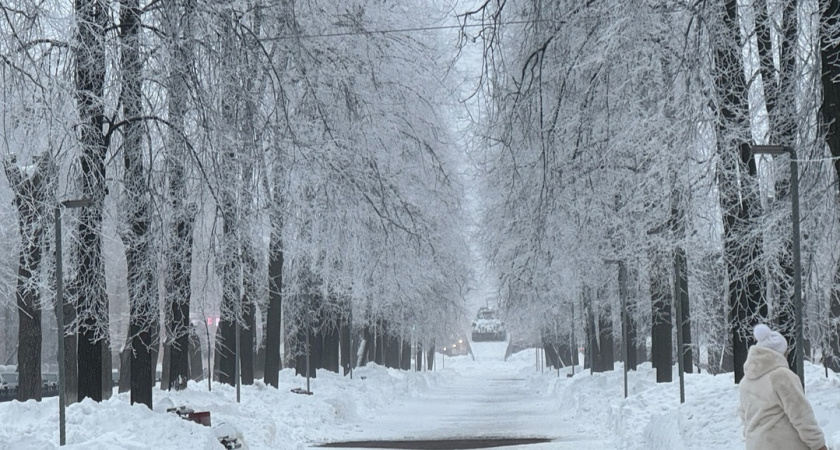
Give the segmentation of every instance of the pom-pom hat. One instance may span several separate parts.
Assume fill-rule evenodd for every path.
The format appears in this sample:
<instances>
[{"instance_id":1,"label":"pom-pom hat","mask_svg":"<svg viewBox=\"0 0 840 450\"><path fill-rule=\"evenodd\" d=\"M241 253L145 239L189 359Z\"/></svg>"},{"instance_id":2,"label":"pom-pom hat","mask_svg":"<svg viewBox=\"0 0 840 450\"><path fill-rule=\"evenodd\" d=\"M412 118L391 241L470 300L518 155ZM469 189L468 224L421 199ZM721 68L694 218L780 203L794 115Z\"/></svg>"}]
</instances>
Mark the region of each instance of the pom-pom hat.
<instances>
[{"instance_id":1,"label":"pom-pom hat","mask_svg":"<svg viewBox=\"0 0 840 450\"><path fill-rule=\"evenodd\" d=\"M754 330L754 335L757 341L756 345L768 348L784 355L788 348L788 344L785 338L779 333L771 329L766 324L758 324Z\"/></svg>"}]
</instances>

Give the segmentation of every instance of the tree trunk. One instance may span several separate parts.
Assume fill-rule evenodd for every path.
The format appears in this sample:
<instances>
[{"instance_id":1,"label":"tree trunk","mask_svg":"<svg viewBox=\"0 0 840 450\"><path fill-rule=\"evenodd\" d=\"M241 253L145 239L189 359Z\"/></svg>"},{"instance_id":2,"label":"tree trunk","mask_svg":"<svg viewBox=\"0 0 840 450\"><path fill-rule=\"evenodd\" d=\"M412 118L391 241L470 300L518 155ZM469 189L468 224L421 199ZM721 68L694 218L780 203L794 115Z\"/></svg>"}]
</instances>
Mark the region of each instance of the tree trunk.
<instances>
[{"instance_id":1,"label":"tree trunk","mask_svg":"<svg viewBox=\"0 0 840 450\"><path fill-rule=\"evenodd\" d=\"M78 359L77 355L78 343L78 335L75 333L69 333L65 335L63 342L64 343L65 387L65 399L67 406L79 400L78 391ZM75 288L70 282L67 289L65 289L65 301L63 307L64 324L66 330L76 321L76 307L71 299L75 298Z\"/></svg>"},{"instance_id":2,"label":"tree trunk","mask_svg":"<svg viewBox=\"0 0 840 450\"><path fill-rule=\"evenodd\" d=\"M188 144L185 139L185 118L190 104L189 91L193 53L192 44L192 19L194 7L194 0L171 0L162 4L166 16L163 21L167 33L170 59L168 97L168 112L170 125L166 153L168 188L167 194L171 215L168 230L170 237L166 255L165 287L166 331L164 354L164 368L161 381L163 389L180 389L186 386L186 380L190 379L189 362L189 338L193 232L197 207L188 201L185 161L189 160Z\"/></svg>"},{"instance_id":3,"label":"tree trunk","mask_svg":"<svg viewBox=\"0 0 840 450\"><path fill-rule=\"evenodd\" d=\"M835 185L840 186L840 43L834 35L829 35L827 30L834 30L840 22L840 0L821 0L822 9L821 48L821 81L823 93L823 102L820 109L823 125L827 128L826 143L832 156L836 175ZM836 372L840 372L840 265L837 265L829 302L828 356L824 364Z\"/></svg>"},{"instance_id":4,"label":"tree trunk","mask_svg":"<svg viewBox=\"0 0 840 450\"><path fill-rule=\"evenodd\" d=\"M691 342L691 333L688 288L687 261L685 250L680 247L676 247L674 254L675 282L675 302L680 302L680 315L677 319L677 332L682 334L682 349L678 349L678 357L683 357L683 369L685 373L693 373L693 356Z\"/></svg>"},{"instance_id":5,"label":"tree trunk","mask_svg":"<svg viewBox=\"0 0 840 450\"><path fill-rule=\"evenodd\" d=\"M148 235L150 223L149 210L150 196L147 183L147 172L144 167L142 147L144 125L138 119L143 115L142 94L142 63L139 49L140 45L141 11L138 0L129 0L121 3L120 15L121 65L122 90L120 95L123 108L123 119L128 122L123 127L123 149L125 198L123 204L127 230L121 237L125 246L127 269L127 287L130 313L129 322L128 364L120 365L129 377L121 375L120 392L131 389L131 403L141 403L152 409L151 351L151 324L159 319L159 310L154 282L156 270Z\"/></svg>"},{"instance_id":6,"label":"tree trunk","mask_svg":"<svg viewBox=\"0 0 840 450\"><path fill-rule=\"evenodd\" d=\"M389 368L400 368L400 346L399 337L394 335L386 329L383 329L383 333L382 337L383 343L383 364Z\"/></svg>"},{"instance_id":7,"label":"tree trunk","mask_svg":"<svg viewBox=\"0 0 840 450\"><path fill-rule=\"evenodd\" d=\"M352 365L352 357L351 353L352 345L352 336L349 316L349 310L348 313L342 315L340 323L339 335L340 349L340 359L343 375L349 375Z\"/></svg>"},{"instance_id":8,"label":"tree trunk","mask_svg":"<svg viewBox=\"0 0 840 450\"><path fill-rule=\"evenodd\" d=\"M282 224L280 214L275 212L271 215L272 229L270 244L268 276L269 280L269 301L267 309L265 353L265 383L278 388L281 357L280 353L282 310L282 286L283 264Z\"/></svg>"},{"instance_id":9,"label":"tree trunk","mask_svg":"<svg viewBox=\"0 0 840 450\"><path fill-rule=\"evenodd\" d=\"M76 243L77 267L76 275L77 303L80 324L78 346L78 395L80 399L90 398L97 402L102 400L102 375L103 355L101 341L108 333L108 301L105 289L104 263L101 252L102 221L104 200L107 189L105 183L105 159L108 147L108 141L103 133L106 122L104 112L104 87L106 71L105 42L105 33L108 22L108 6L103 0L76 0L75 7L77 30L77 43L74 47L75 71L75 90L80 120L79 133L82 150L81 161L81 194L92 201L90 206L81 209Z\"/></svg>"},{"instance_id":10,"label":"tree trunk","mask_svg":"<svg viewBox=\"0 0 840 450\"><path fill-rule=\"evenodd\" d=\"M222 253L216 256L221 260L221 275L223 290L221 310L221 325L223 346L218 346L220 359L220 381L235 386L235 374L237 353L236 330L236 322L242 320L241 288L240 269L242 262L240 258L242 246L239 234L240 204L236 201L239 189L242 166L240 156L233 142L237 139L236 126L239 92L234 88L237 83L236 64L239 59L234 28L235 16L232 10L226 9L219 14L221 44L222 70L227 71L222 88L221 115L227 127L223 130L225 142L220 157L220 210L223 222Z\"/></svg>"},{"instance_id":11,"label":"tree trunk","mask_svg":"<svg viewBox=\"0 0 840 450\"><path fill-rule=\"evenodd\" d=\"M128 345L124 345L123 349L120 353L119 382L119 387L118 392L123 393L131 391L131 362L133 358L132 349Z\"/></svg>"},{"instance_id":12,"label":"tree trunk","mask_svg":"<svg viewBox=\"0 0 840 450\"><path fill-rule=\"evenodd\" d=\"M543 346L545 357L545 361L546 367L559 368L561 367L560 359L558 353L555 348L554 344L544 341Z\"/></svg>"},{"instance_id":13,"label":"tree trunk","mask_svg":"<svg viewBox=\"0 0 840 450\"><path fill-rule=\"evenodd\" d=\"M160 389L165 390L170 390L173 388L180 390L176 385L175 387L173 381L170 377L172 348L173 343L164 343L162 347L163 348L162 367L160 379Z\"/></svg>"},{"instance_id":14,"label":"tree trunk","mask_svg":"<svg viewBox=\"0 0 840 450\"><path fill-rule=\"evenodd\" d=\"M362 332L362 339L360 346L359 353L361 357L358 362L358 365L363 366L367 365L368 362L372 361L373 348L374 344L374 333L372 329L369 325L364 325Z\"/></svg>"},{"instance_id":15,"label":"tree trunk","mask_svg":"<svg viewBox=\"0 0 840 450\"><path fill-rule=\"evenodd\" d=\"M715 81L716 98L718 102L717 149L720 162L717 177L721 208L723 212L724 254L728 278L733 360L736 384L743 376L743 366L747 351L747 337L751 330L749 318L757 316L757 308L753 309L754 303L760 295L760 270L746 270L759 265L750 263L756 259L760 242L747 238L751 225L751 210L749 201L756 192L754 181L742 176L743 192L736 174L739 170L738 148L744 161L750 127L747 120L748 114L745 93L746 86L742 61L740 43L736 0L726 0L723 20L712 37L716 70ZM739 173L746 174L749 170L743 170Z\"/></svg>"},{"instance_id":16,"label":"tree trunk","mask_svg":"<svg viewBox=\"0 0 840 450\"><path fill-rule=\"evenodd\" d=\"M101 370L102 395L102 399L105 400L109 399L112 395L113 391L113 387L112 360L113 356L111 351L110 338L107 337L99 341L102 347L103 363Z\"/></svg>"},{"instance_id":17,"label":"tree trunk","mask_svg":"<svg viewBox=\"0 0 840 450\"><path fill-rule=\"evenodd\" d=\"M669 282L668 269L663 256L657 252L651 256L651 271L650 276L652 303L651 358L652 364L656 371L657 383L672 382L673 353L671 307L672 297Z\"/></svg>"},{"instance_id":18,"label":"tree trunk","mask_svg":"<svg viewBox=\"0 0 840 450\"><path fill-rule=\"evenodd\" d=\"M52 181L56 171L49 153L34 158L35 171L28 175L17 166L14 154L2 162L10 185L15 195L14 203L18 212L18 222L21 241L16 292L16 299L18 314L18 337L17 370L19 375L17 397L19 401L33 400L40 401L42 397L41 354L42 336L39 282L41 274L42 248L44 244L44 236L45 222L49 216L45 210L45 206L54 194Z\"/></svg>"},{"instance_id":19,"label":"tree trunk","mask_svg":"<svg viewBox=\"0 0 840 450\"><path fill-rule=\"evenodd\" d=\"M795 58L793 50L796 40L796 0L789 0L783 13L783 24L780 53L781 70L777 74L774 64L770 30L774 26L767 14L766 2L758 1L755 6L756 16L756 31L769 125L770 134L769 142L776 145L788 145L792 146L796 144L796 115L794 97L796 88L794 84L797 77L795 73ZM778 304L775 310L777 329L793 348L795 344L794 309L793 292L792 224L790 217L790 206L783 208L788 218L781 223L784 242L778 261L783 276L781 280L776 281ZM784 177L776 182L776 199L780 205L789 205L791 200L789 177ZM795 352L791 351L788 356L791 367L795 369Z\"/></svg>"},{"instance_id":20,"label":"tree trunk","mask_svg":"<svg viewBox=\"0 0 840 450\"><path fill-rule=\"evenodd\" d=\"M434 365L435 359L435 341L433 340L428 348L426 352L427 363L426 370L430 371L435 369Z\"/></svg>"},{"instance_id":21,"label":"tree trunk","mask_svg":"<svg viewBox=\"0 0 840 450\"><path fill-rule=\"evenodd\" d=\"M402 339L401 346L400 364L399 366L401 370L407 371L411 369L411 356L412 352L411 347L409 340Z\"/></svg>"},{"instance_id":22,"label":"tree trunk","mask_svg":"<svg viewBox=\"0 0 840 450\"><path fill-rule=\"evenodd\" d=\"M599 365L600 371L610 371L614 370L615 357L614 350L615 347L614 342L612 322L609 307L599 311L599 315L598 319L599 323L598 344L600 361Z\"/></svg>"},{"instance_id":23,"label":"tree trunk","mask_svg":"<svg viewBox=\"0 0 840 450\"><path fill-rule=\"evenodd\" d=\"M235 325L232 321L221 318L216 334L215 356L216 361L214 366L218 376L218 382L235 386L235 354Z\"/></svg>"},{"instance_id":24,"label":"tree trunk","mask_svg":"<svg viewBox=\"0 0 840 450\"><path fill-rule=\"evenodd\" d=\"M322 357L320 367L335 373L339 373L339 330L333 326L327 326L321 330L322 341L323 345L322 352Z\"/></svg>"},{"instance_id":25,"label":"tree trunk","mask_svg":"<svg viewBox=\"0 0 840 450\"><path fill-rule=\"evenodd\" d=\"M201 381L204 377L204 365L203 367L204 359L202 353L202 345L199 336L195 327L191 325L189 339L189 349L188 347L190 366L190 378L194 381Z\"/></svg>"},{"instance_id":26,"label":"tree trunk","mask_svg":"<svg viewBox=\"0 0 840 450\"><path fill-rule=\"evenodd\" d=\"M256 287L256 279L258 271L256 260L253 253L253 249L251 245L243 245L243 262L246 271L243 275L243 294L241 299L242 317L244 324L240 331L240 365L242 385L253 385L254 381L254 352L256 328L256 304L255 300L257 296Z\"/></svg>"}]
</instances>

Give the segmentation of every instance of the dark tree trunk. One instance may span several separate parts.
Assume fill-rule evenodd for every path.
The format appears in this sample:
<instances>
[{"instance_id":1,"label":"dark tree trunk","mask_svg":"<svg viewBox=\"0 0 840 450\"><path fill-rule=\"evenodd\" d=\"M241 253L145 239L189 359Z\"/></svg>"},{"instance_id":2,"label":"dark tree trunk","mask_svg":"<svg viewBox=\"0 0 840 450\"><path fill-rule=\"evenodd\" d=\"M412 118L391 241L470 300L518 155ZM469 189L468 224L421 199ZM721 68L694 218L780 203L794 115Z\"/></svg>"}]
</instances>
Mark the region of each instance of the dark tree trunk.
<instances>
[{"instance_id":1,"label":"dark tree trunk","mask_svg":"<svg viewBox=\"0 0 840 450\"><path fill-rule=\"evenodd\" d=\"M599 323L598 344L600 361L599 364L601 371L610 371L614 370L615 357L614 350L615 344L612 330L613 330L609 307L599 312L598 319Z\"/></svg>"},{"instance_id":2,"label":"dark tree trunk","mask_svg":"<svg viewBox=\"0 0 840 450\"><path fill-rule=\"evenodd\" d=\"M204 376L204 366L203 368L204 359L202 353L202 347L200 338L195 327L191 325L189 337L189 346L188 350L189 354L190 370L190 378L194 381L201 381Z\"/></svg>"},{"instance_id":3,"label":"dark tree trunk","mask_svg":"<svg viewBox=\"0 0 840 450\"><path fill-rule=\"evenodd\" d=\"M14 154L2 162L11 188L15 195L14 203L18 212L18 220L21 242L16 290L16 299L18 314L18 337L17 370L19 375L17 397L19 401L33 400L40 401L42 397L41 356L42 335L39 281L41 277L42 248L44 244L45 221L49 218L45 207L54 195L52 180L55 176L56 171L48 152L41 156L35 157L35 171L27 176L17 165Z\"/></svg>"},{"instance_id":4,"label":"dark tree trunk","mask_svg":"<svg viewBox=\"0 0 840 450\"><path fill-rule=\"evenodd\" d=\"M545 342L544 341L543 345L545 360L546 367L559 368L561 367L560 358L554 344Z\"/></svg>"},{"instance_id":5,"label":"dark tree trunk","mask_svg":"<svg viewBox=\"0 0 840 450\"><path fill-rule=\"evenodd\" d=\"M236 360L238 353L236 338L236 323L242 319L242 310L239 272L241 263L239 256L242 248L237 231L239 227L240 207L237 199L242 166L240 156L232 142L227 142L220 158L220 179L223 184L220 187L220 210L223 223L223 251L218 257L222 260L221 275L223 290L221 310L221 335L224 345L218 346L220 362L220 381L232 385L236 385ZM221 103L221 116L227 126L222 132L227 134L226 138L229 140L237 137L235 132L238 107L237 103L239 96L234 85L240 81L236 79L236 64L239 59L234 28L236 20L232 10L226 9L219 14L221 45L221 61L224 70L229 71L221 88L224 94Z\"/></svg>"},{"instance_id":6,"label":"dark tree trunk","mask_svg":"<svg viewBox=\"0 0 840 450\"><path fill-rule=\"evenodd\" d=\"M630 343L630 352L633 356L628 358L628 369L635 370L639 364L648 361L648 355L646 334L644 334L640 324L635 318L643 314L647 314L647 308L644 308L644 312L639 313L639 304L646 304L646 302L632 301L628 297L628 313L629 319L628 340ZM632 279L633 283L628 283L627 286L635 286L640 278L638 269L634 268L628 267L628 278ZM635 299L639 298L639 292L635 287L630 295Z\"/></svg>"},{"instance_id":7,"label":"dark tree trunk","mask_svg":"<svg viewBox=\"0 0 840 450\"><path fill-rule=\"evenodd\" d=\"M756 211L751 203L757 191L755 180L747 176L741 176L740 184L737 177L739 149L741 154L742 164L750 160L747 146L749 130L744 77L740 42L736 0L726 0L723 20L712 37L716 70L715 85L718 112L717 149L720 160L717 177L721 206L723 212L724 256L728 278L733 362L736 384L743 376L743 366L747 351L747 339L752 327L750 318L757 318L761 294L761 274L758 264L752 264L756 259L761 246L756 233L749 234L753 215ZM749 172L744 166L739 173L744 174Z\"/></svg>"},{"instance_id":8,"label":"dark tree trunk","mask_svg":"<svg viewBox=\"0 0 840 450\"><path fill-rule=\"evenodd\" d=\"M625 303L625 309L623 317L624 325L626 328L626 336L622 336L622 341L627 340L621 344L627 356L624 362L628 370L636 370L637 366L637 348L638 348L635 323L632 318L631 310L629 305L630 301L630 290L629 288L630 278L635 273L627 267L627 263L625 261L619 269L619 288L624 290L623 296Z\"/></svg>"},{"instance_id":9,"label":"dark tree trunk","mask_svg":"<svg viewBox=\"0 0 840 450\"><path fill-rule=\"evenodd\" d=\"M266 314L265 371L265 383L278 389L279 373L281 366L280 344L281 340L282 303L282 280L284 259L282 240L282 225L280 213L276 212L271 216L272 226L272 231L270 240L268 277L269 281L269 301Z\"/></svg>"},{"instance_id":10,"label":"dark tree trunk","mask_svg":"<svg viewBox=\"0 0 840 450\"><path fill-rule=\"evenodd\" d=\"M377 326L375 330L374 339L375 344L373 350L374 353L373 360L377 365L385 365L385 336L387 332L387 323L382 320L377 320Z\"/></svg>"},{"instance_id":11,"label":"dark tree trunk","mask_svg":"<svg viewBox=\"0 0 840 450\"><path fill-rule=\"evenodd\" d=\"M217 359L218 377L218 381L233 386L235 385L235 323L230 319L226 319L222 316L217 331L215 353Z\"/></svg>"},{"instance_id":12,"label":"dark tree trunk","mask_svg":"<svg viewBox=\"0 0 840 450\"><path fill-rule=\"evenodd\" d=\"M312 275L307 273L303 277L309 277L308 289L302 294L304 298L302 304L304 309L300 313L300 321L297 334L298 348L296 352L296 373L301 376L309 376L314 378L318 375L316 369L321 365L323 342L321 334L314 332L322 327L323 323L322 310L322 300L319 293L315 292L316 283L312 279ZM307 365L307 354L309 364Z\"/></svg>"},{"instance_id":13,"label":"dark tree trunk","mask_svg":"<svg viewBox=\"0 0 840 450\"><path fill-rule=\"evenodd\" d=\"M435 359L435 341L433 340L428 348L426 352L427 363L426 370L429 371L435 369L434 365Z\"/></svg>"},{"instance_id":14,"label":"dark tree trunk","mask_svg":"<svg viewBox=\"0 0 840 450\"><path fill-rule=\"evenodd\" d=\"M130 314L129 321L128 342L124 351L127 357L121 360L120 392L131 390L130 403L141 403L152 409L153 364L151 350L153 344L151 332L152 323L159 321L159 310L156 292L154 259L149 244L149 191L147 183L147 173L143 163L142 145L144 127L138 119L143 115L142 96L142 64L139 47L140 43L141 11L138 0L129 0L121 3L120 18L120 36L122 41L121 62L121 74L123 86L121 97L124 119L130 121L123 128L123 151L125 196L124 205L127 230L121 237L125 246L127 269L127 286Z\"/></svg>"},{"instance_id":15,"label":"dark tree trunk","mask_svg":"<svg viewBox=\"0 0 840 450\"><path fill-rule=\"evenodd\" d=\"M795 145L796 127L794 101L795 85L795 59L793 50L796 39L796 0L789 0L786 6L783 17L783 25L780 54L781 70L777 73L774 65L770 29L774 25L767 15L765 2L759 2L755 5L756 15L756 30L767 109L769 118L770 142L777 145ZM795 344L795 336L793 306L793 279L794 273L792 255L791 222L789 218L780 224L788 230L783 234L785 242L778 259L783 279L776 281L779 303L776 310L777 329L793 348ZM780 205L790 205L790 191L789 178L777 181L776 198ZM791 367L795 370L795 352L791 351L788 357ZM790 212L790 207L783 207L784 211Z\"/></svg>"},{"instance_id":16,"label":"dark tree trunk","mask_svg":"<svg viewBox=\"0 0 840 450\"><path fill-rule=\"evenodd\" d=\"M651 356L652 365L657 370L657 383L672 382L672 367L673 363L672 354L673 350L671 309L672 297L670 288L667 264L663 260L664 256L656 252L651 259L651 272L650 276L652 303Z\"/></svg>"},{"instance_id":17,"label":"dark tree trunk","mask_svg":"<svg viewBox=\"0 0 840 450\"><path fill-rule=\"evenodd\" d=\"M106 69L105 44L105 31L108 24L108 6L103 0L75 0L75 7L77 30L77 44L74 48L75 70L75 90L80 120L79 133L82 150L81 161L81 195L91 200L91 205L81 209L78 225L76 282L79 319L78 360L78 399L90 398L97 402L102 400L102 377L103 355L101 341L103 336L108 336L108 300L105 291L104 264L101 253L102 219L104 199L107 189L105 183L105 159L109 143L104 132L106 122L104 112L104 88Z\"/></svg>"},{"instance_id":18,"label":"dark tree trunk","mask_svg":"<svg viewBox=\"0 0 840 450\"><path fill-rule=\"evenodd\" d=\"M693 373L693 356L691 342L691 333L688 290L687 262L685 250L680 247L676 247L674 255L675 281L675 302L680 302L680 315L677 319L677 333L682 332L682 349L677 349L678 359L682 353L684 373Z\"/></svg>"},{"instance_id":19,"label":"dark tree trunk","mask_svg":"<svg viewBox=\"0 0 840 450\"><path fill-rule=\"evenodd\" d=\"M317 378L317 363L321 356L321 345L316 345L314 341L318 340L318 335L310 331L309 336L310 344L308 348L305 345L304 339L306 338L304 329L298 332L298 338L302 347L299 354L296 355L295 360L296 360L295 367L296 374L300 376L308 376L312 378ZM307 352L309 352L309 364L307 367Z\"/></svg>"},{"instance_id":20,"label":"dark tree trunk","mask_svg":"<svg viewBox=\"0 0 840 450\"><path fill-rule=\"evenodd\" d=\"M149 369L151 385L153 387L159 379L159 373L157 368L159 363L160 345L160 323L156 320L151 324L150 337L151 346L150 351L150 355L151 365Z\"/></svg>"},{"instance_id":21,"label":"dark tree trunk","mask_svg":"<svg viewBox=\"0 0 840 450\"><path fill-rule=\"evenodd\" d=\"M256 318L254 310L255 306L251 301L244 311L244 320L247 326L240 330L240 358L242 385L253 385L254 381L254 369L255 343L254 334L256 326L255 318Z\"/></svg>"},{"instance_id":22,"label":"dark tree trunk","mask_svg":"<svg viewBox=\"0 0 840 450\"><path fill-rule=\"evenodd\" d=\"M173 201L173 210L177 211L173 233L176 240L168 250L167 293L167 304L170 309L168 316L171 320L168 325L168 349L169 355L164 355L165 372L167 376L166 383L162 380L164 388L180 390L186 388L186 380L190 379L189 362L189 347L191 280L193 233L196 206L192 205L183 205L182 200Z\"/></svg>"},{"instance_id":23,"label":"dark tree trunk","mask_svg":"<svg viewBox=\"0 0 840 450\"><path fill-rule=\"evenodd\" d=\"M127 345L125 345L120 353L119 382L119 387L118 392L123 393L131 391L131 361L133 357L131 348Z\"/></svg>"},{"instance_id":24,"label":"dark tree trunk","mask_svg":"<svg viewBox=\"0 0 840 450\"><path fill-rule=\"evenodd\" d=\"M603 330L598 329L598 325L602 325L602 322L595 312L590 297L587 307L587 334L588 338L587 353L587 360L591 360L590 367L592 374L606 371L605 362L607 349L602 346L601 338L603 337ZM608 353L612 353L610 344L610 349Z\"/></svg>"},{"instance_id":25,"label":"dark tree trunk","mask_svg":"<svg viewBox=\"0 0 840 450\"><path fill-rule=\"evenodd\" d=\"M112 370L113 356L111 351L110 338L106 337L105 339L100 340L100 345L102 346L103 362L101 370L102 396L103 400L107 400L112 396L113 390L113 377Z\"/></svg>"},{"instance_id":26,"label":"dark tree trunk","mask_svg":"<svg viewBox=\"0 0 840 450\"><path fill-rule=\"evenodd\" d=\"M78 360L77 356L78 342L78 335L74 333L66 333L63 341L64 345L65 385L65 390L66 404L69 405L78 401ZM69 329L76 319L76 311L75 302L71 299L75 298L75 288L71 283L65 291L65 301L63 307L63 313L65 324L65 330Z\"/></svg>"},{"instance_id":27,"label":"dark tree trunk","mask_svg":"<svg viewBox=\"0 0 840 450\"><path fill-rule=\"evenodd\" d=\"M322 340L322 355L320 367L319 367L335 373L339 373L339 330L335 326L329 325L321 329Z\"/></svg>"},{"instance_id":28,"label":"dark tree trunk","mask_svg":"<svg viewBox=\"0 0 840 450\"><path fill-rule=\"evenodd\" d=\"M402 349L401 354L400 369L407 371L411 369L411 359L412 351L410 341L403 339L401 346Z\"/></svg>"},{"instance_id":29,"label":"dark tree trunk","mask_svg":"<svg viewBox=\"0 0 840 450\"><path fill-rule=\"evenodd\" d=\"M359 352L363 358L357 363L361 366L364 366L369 362L373 360L373 349L374 345L375 333L369 325L365 325L362 330L362 341L360 344L360 348Z\"/></svg>"},{"instance_id":30,"label":"dark tree trunk","mask_svg":"<svg viewBox=\"0 0 840 450\"><path fill-rule=\"evenodd\" d=\"M171 364L172 344L163 344L163 352L160 382L160 388L163 390L170 390L173 388L179 390L178 386L175 386L170 376Z\"/></svg>"},{"instance_id":31,"label":"dark tree trunk","mask_svg":"<svg viewBox=\"0 0 840 450\"><path fill-rule=\"evenodd\" d=\"M738 237L736 261L742 261L739 265L741 277L734 280L735 303L730 310L730 322L733 326L732 338L732 349L735 379L738 384L745 374L743 366L747 356L752 330L762 317L768 317L767 306L763 295L764 275L759 263L762 241L760 234L749 232L754 227L752 219L758 216L759 203L758 196L758 187L755 180L757 173L756 160L752 158L746 145L741 145L741 160L749 176L741 177L744 188L738 221L731 225ZM730 284L734 283L730 274Z\"/></svg>"},{"instance_id":32,"label":"dark tree trunk","mask_svg":"<svg viewBox=\"0 0 840 450\"><path fill-rule=\"evenodd\" d=\"M351 352L352 346L352 337L350 320L349 315L349 307L347 313L343 314L340 321L339 337L340 347L340 359L343 375L349 375L352 365L352 356Z\"/></svg>"},{"instance_id":33,"label":"dark tree trunk","mask_svg":"<svg viewBox=\"0 0 840 450\"><path fill-rule=\"evenodd\" d=\"M254 356L256 325L256 303L257 291L256 286L258 270L256 259L253 254L253 248L249 245L243 245L243 261L246 271L243 276L243 295L241 301L244 326L240 331L240 359L241 381L243 385L253 385L254 379Z\"/></svg>"},{"instance_id":34,"label":"dark tree trunk","mask_svg":"<svg viewBox=\"0 0 840 450\"><path fill-rule=\"evenodd\" d=\"M170 58L168 96L168 119L170 123L166 154L168 189L167 194L171 215L168 225L169 243L166 249L165 294L165 307L166 331L161 388L179 390L186 387L186 380L190 379L190 368L189 342L193 231L197 207L188 201L185 161L189 160L189 147L184 137L185 119L190 103L189 92L192 58L192 19L194 7L194 0L172 0L163 3L165 15L164 24L169 39L168 43Z\"/></svg>"},{"instance_id":35,"label":"dark tree trunk","mask_svg":"<svg viewBox=\"0 0 840 450\"><path fill-rule=\"evenodd\" d=\"M418 344L415 348L415 371L419 371L418 372L423 370L423 357L424 353L422 349L422 346Z\"/></svg>"},{"instance_id":36,"label":"dark tree trunk","mask_svg":"<svg viewBox=\"0 0 840 450\"><path fill-rule=\"evenodd\" d=\"M400 347L399 338L388 333L389 334L383 336L384 343L383 347L384 351L384 365L389 368L400 368Z\"/></svg>"},{"instance_id":37,"label":"dark tree trunk","mask_svg":"<svg viewBox=\"0 0 840 450\"><path fill-rule=\"evenodd\" d=\"M840 186L840 43L834 35L829 35L827 30L834 30L840 22L840 0L821 0L822 9L821 52L823 102L820 110L823 124L826 129L826 142L832 157L836 175L835 185ZM824 364L836 372L840 372L840 265L837 265L829 302L828 356Z\"/></svg>"}]
</instances>

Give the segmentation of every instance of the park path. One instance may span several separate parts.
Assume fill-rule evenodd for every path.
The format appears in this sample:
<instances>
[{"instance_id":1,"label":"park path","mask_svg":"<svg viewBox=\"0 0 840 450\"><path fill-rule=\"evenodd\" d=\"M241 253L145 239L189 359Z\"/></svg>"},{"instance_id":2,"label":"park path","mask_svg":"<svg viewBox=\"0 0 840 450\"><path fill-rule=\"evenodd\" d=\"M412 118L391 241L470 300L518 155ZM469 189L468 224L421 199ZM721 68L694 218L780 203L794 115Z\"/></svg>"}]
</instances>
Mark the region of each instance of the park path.
<instances>
[{"instance_id":1,"label":"park path","mask_svg":"<svg viewBox=\"0 0 840 450\"><path fill-rule=\"evenodd\" d=\"M565 423L562 413L541 390L523 376L524 364L504 362L506 343L473 343L474 360L468 357L446 358L444 371L454 372L447 382L433 387L422 396L395 401L394 405L375 417L351 424L336 432L336 440L357 442L364 441L431 441L422 445L399 447L374 446L374 444L346 444L359 446L342 448L412 448L417 449L492 448L468 443L469 439L506 438L543 438L549 442L493 447L508 450L587 449L603 447L608 443L577 434L575 424ZM460 439L460 444L433 443L434 441Z\"/></svg>"}]
</instances>

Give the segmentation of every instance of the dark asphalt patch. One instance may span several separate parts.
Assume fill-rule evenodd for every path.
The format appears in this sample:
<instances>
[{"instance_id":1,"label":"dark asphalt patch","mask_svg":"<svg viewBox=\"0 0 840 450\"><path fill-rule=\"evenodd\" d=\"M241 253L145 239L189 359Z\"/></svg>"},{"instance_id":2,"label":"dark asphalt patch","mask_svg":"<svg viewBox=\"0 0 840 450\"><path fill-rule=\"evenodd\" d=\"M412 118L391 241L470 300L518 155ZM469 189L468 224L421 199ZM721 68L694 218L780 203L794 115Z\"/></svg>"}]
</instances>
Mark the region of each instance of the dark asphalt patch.
<instances>
[{"instance_id":1,"label":"dark asphalt patch","mask_svg":"<svg viewBox=\"0 0 840 450\"><path fill-rule=\"evenodd\" d=\"M358 441L326 443L318 446L324 448L400 449L409 450L454 450L483 449L519 445L527 445L551 442L551 439L543 438L465 438L461 439L423 440L379 441Z\"/></svg>"}]
</instances>

